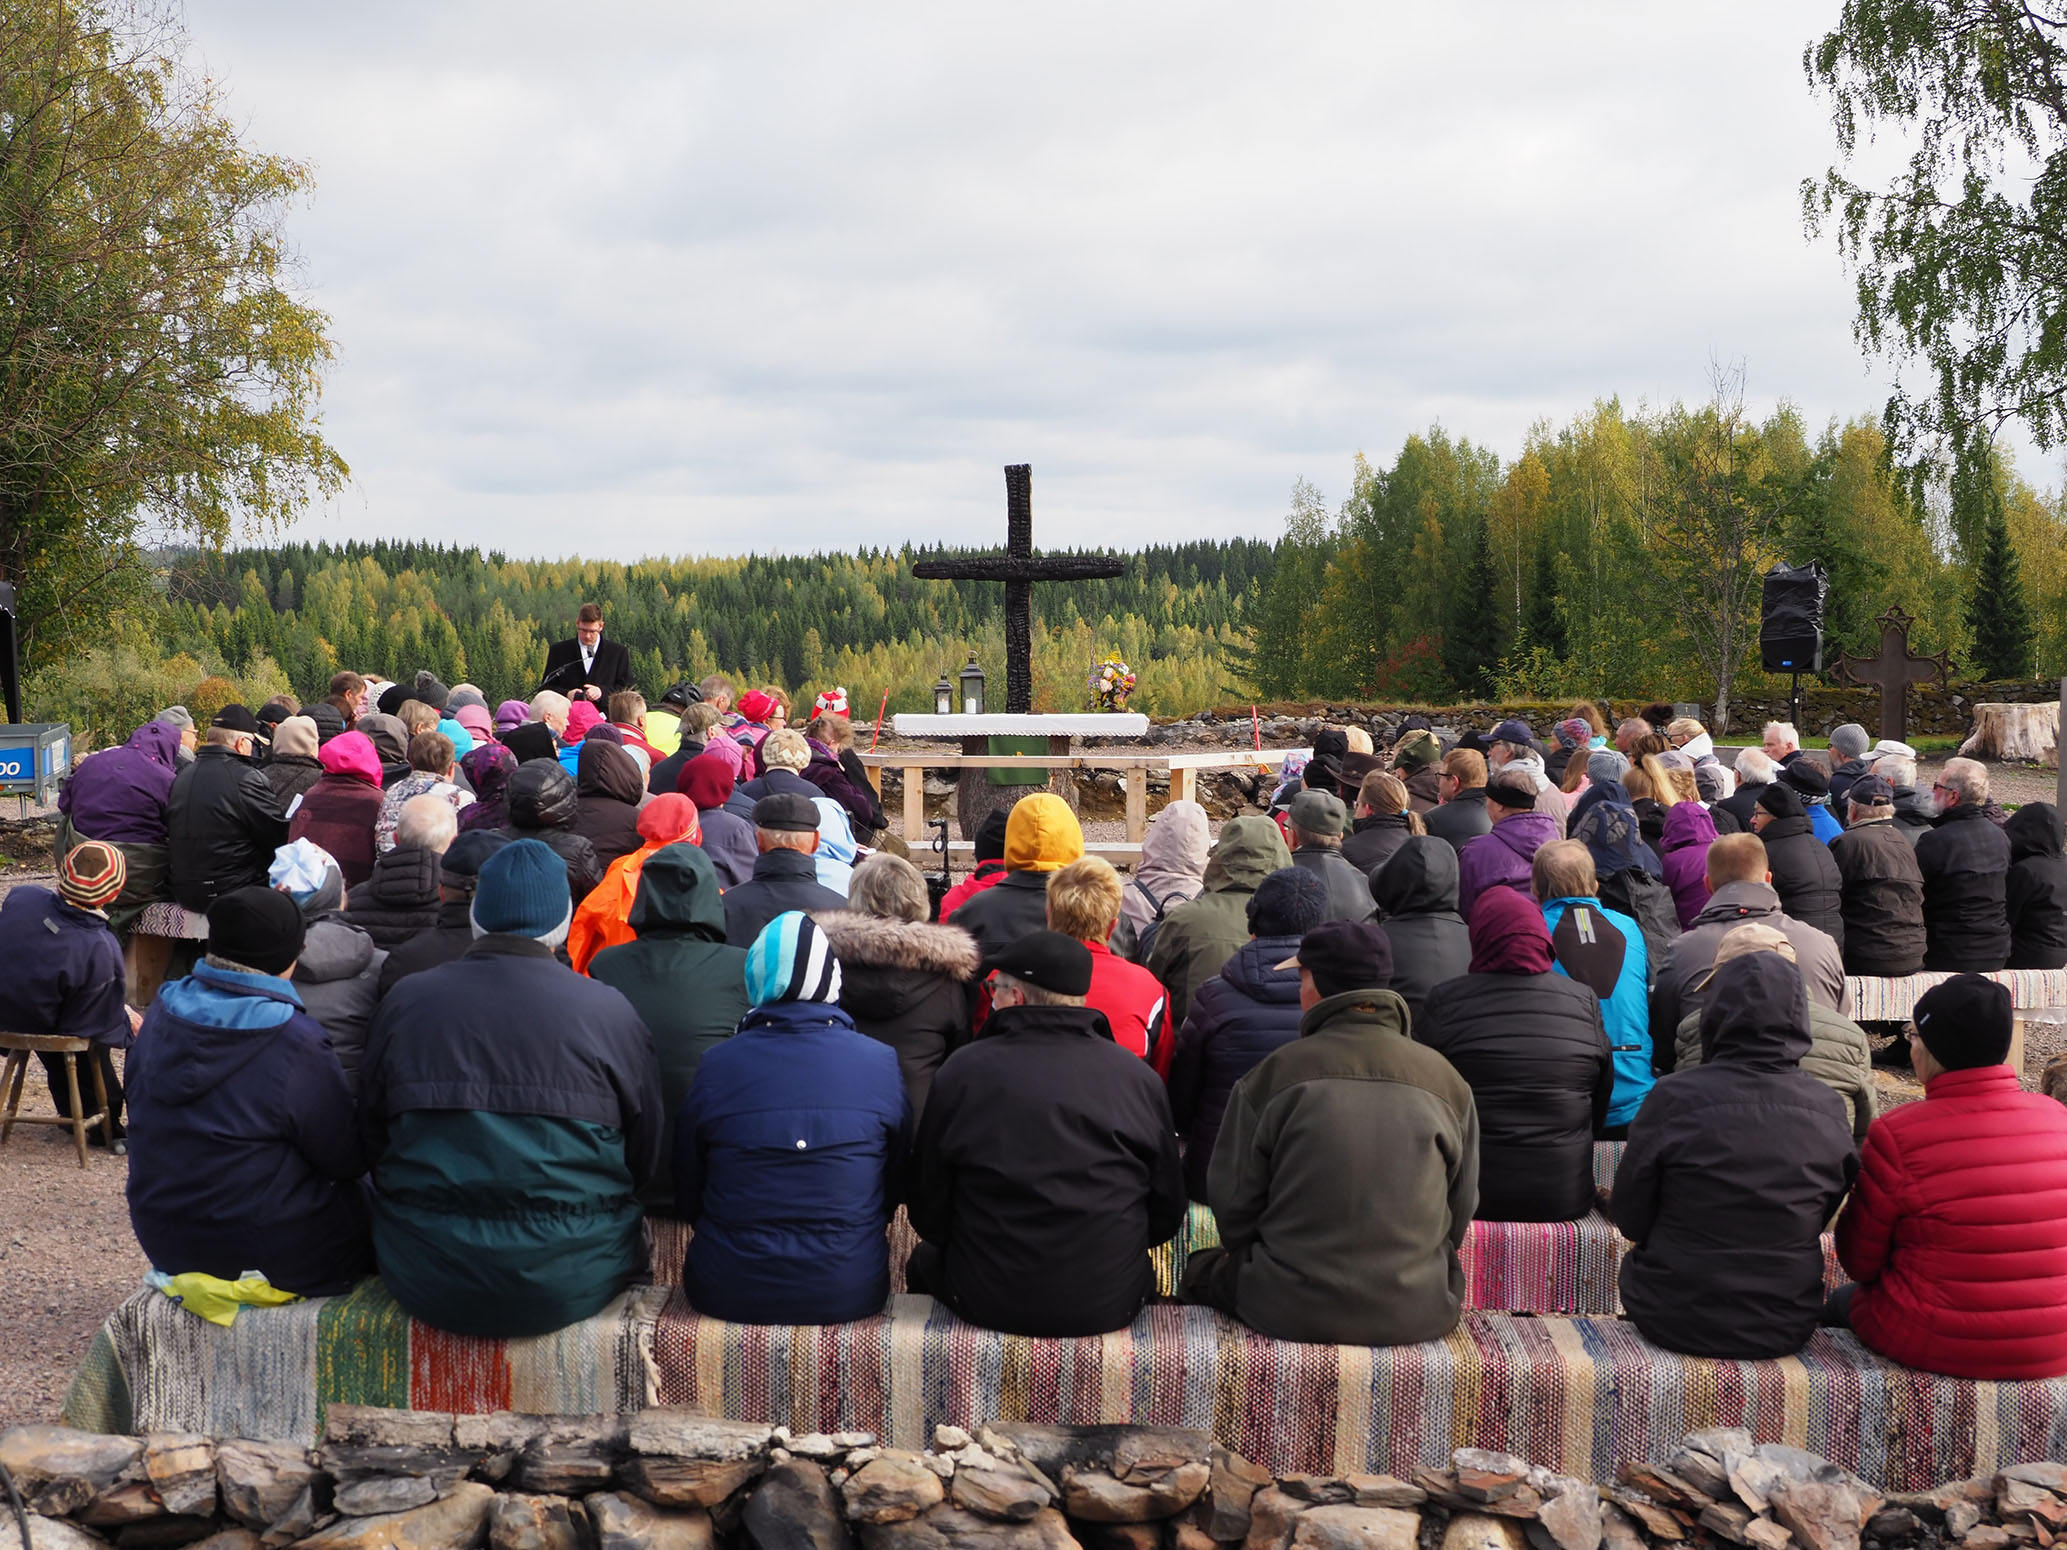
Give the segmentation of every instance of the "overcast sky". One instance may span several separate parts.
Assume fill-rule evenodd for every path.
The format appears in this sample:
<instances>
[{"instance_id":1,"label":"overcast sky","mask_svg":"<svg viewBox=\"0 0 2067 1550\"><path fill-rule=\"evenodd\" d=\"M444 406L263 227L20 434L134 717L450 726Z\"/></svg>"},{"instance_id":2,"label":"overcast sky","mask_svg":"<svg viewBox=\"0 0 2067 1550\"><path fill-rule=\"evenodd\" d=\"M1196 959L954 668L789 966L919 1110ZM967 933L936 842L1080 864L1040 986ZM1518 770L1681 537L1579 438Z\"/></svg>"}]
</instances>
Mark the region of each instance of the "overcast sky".
<instances>
[{"instance_id":1,"label":"overcast sky","mask_svg":"<svg viewBox=\"0 0 2067 1550\"><path fill-rule=\"evenodd\" d=\"M1827 114L1806 90L1799 55L1836 0L1751 0L1738 4L1244 5L834 6L188 0L193 44L257 146L312 162L319 186L289 228L340 352L325 395L326 432L355 473L352 491L299 537L406 536L595 557L1002 540L1004 463L1033 463L1037 542L1054 547L1277 533L1295 477L1340 500L1358 449L1381 461L1432 421L1512 457L1537 419L1565 420L1601 395L1656 402L1703 396L1711 358L1744 359L1755 405L1791 397L1812 420L1877 412L1886 389L1852 341L1850 285L1830 242L1804 238L1797 188L1832 156Z\"/></svg>"}]
</instances>

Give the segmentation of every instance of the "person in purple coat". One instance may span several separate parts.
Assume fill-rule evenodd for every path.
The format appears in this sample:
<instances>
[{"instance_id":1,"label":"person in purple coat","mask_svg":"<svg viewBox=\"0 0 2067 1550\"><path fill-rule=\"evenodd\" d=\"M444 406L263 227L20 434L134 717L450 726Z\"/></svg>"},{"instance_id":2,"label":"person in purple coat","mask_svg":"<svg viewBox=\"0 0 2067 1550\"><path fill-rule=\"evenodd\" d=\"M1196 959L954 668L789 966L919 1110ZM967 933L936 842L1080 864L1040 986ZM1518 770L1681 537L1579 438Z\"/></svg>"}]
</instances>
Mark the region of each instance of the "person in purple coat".
<instances>
[{"instance_id":1,"label":"person in purple coat","mask_svg":"<svg viewBox=\"0 0 2067 1550\"><path fill-rule=\"evenodd\" d=\"M101 841L116 846L123 855L127 876L121 895L106 904L108 923L120 935L126 933L148 903L169 898L168 827L169 798L180 764L182 729L159 720L137 727L125 744L100 751L82 760L60 792L58 805L76 839Z\"/></svg>"},{"instance_id":2,"label":"person in purple coat","mask_svg":"<svg viewBox=\"0 0 2067 1550\"><path fill-rule=\"evenodd\" d=\"M1467 842L1459 851L1459 914L1468 920L1478 897L1491 887L1506 886L1528 895L1531 887L1531 869L1536 850L1560 837L1556 820L1534 810L1536 792L1520 776L1499 776L1487 785L1486 808L1492 826L1491 831Z\"/></svg>"}]
</instances>

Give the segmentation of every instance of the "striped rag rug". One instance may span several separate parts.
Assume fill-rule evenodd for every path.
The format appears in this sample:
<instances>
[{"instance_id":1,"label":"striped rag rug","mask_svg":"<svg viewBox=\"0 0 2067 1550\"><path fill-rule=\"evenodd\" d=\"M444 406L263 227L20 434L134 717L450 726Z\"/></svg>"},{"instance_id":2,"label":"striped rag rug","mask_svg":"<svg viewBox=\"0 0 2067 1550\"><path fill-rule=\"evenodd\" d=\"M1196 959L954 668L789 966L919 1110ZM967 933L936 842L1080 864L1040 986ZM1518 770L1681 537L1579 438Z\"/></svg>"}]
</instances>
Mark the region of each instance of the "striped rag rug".
<instances>
[{"instance_id":1,"label":"striped rag rug","mask_svg":"<svg viewBox=\"0 0 2067 1550\"><path fill-rule=\"evenodd\" d=\"M475 1413L509 1410L542 1414L621 1413L653 1402L652 1334L666 1289L635 1286L587 1320L546 1335L507 1341L455 1335L413 1320L375 1278L369 1278L345 1295L242 1312L228 1329L201 1320L153 1289L134 1293L106 1321L73 1379L63 1410L66 1424L105 1433L175 1431L312 1445L320 1435L326 1406L335 1403Z\"/></svg>"},{"instance_id":2,"label":"striped rag rug","mask_svg":"<svg viewBox=\"0 0 2067 1550\"><path fill-rule=\"evenodd\" d=\"M1852 1005L1851 1018L1857 1023L1904 1022L1910 1020L1915 1002L1925 991L1954 976L1947 972L1926 971L1900 978L1848 977ZM1992 972L1983 976L2010 988L2015 1009L2067 1008L2067 969L2055 970L2005 970Z\"/></svg>"},{"instance_id":3,"label":"striped rag rug","mask_svg":"<svg viewBox=\"0 0 2067 1550\"><path fill-rule=\"evenodd\" d=\"M884 1315L844 1325L801 1328L733 1325L697 1316L676 1294L655 1329L660 1402L802 1431L869 1429L896 1446L921 1447L935 1425L1001 1419L1057 1424L1136 1423L1203 1428L1279 1474L1385 1471L1404 1476L1415 1463L1441 1464L1460 1445L1508 1450L1562 1472L1606 1482L1620 1460L1663 1460L1690 1430L1745 1425L1759 1440L1790 1443L1830 1458L1885 1489L1911 1489L1991 1471L2012 1460L2059 1456L2067 1441L2067 1380L1997 1385L1933 1377L1882 1362L1845 1331L1819 1331L1799 1356L1774 1361L1728 1362L1682 1357L1647 1345L1630 1324L1607 1318L1540 1318L1471 1312L1447 1340L1398 1348L1313 1346L1271 1340L1207 1309L1163 1304L1148 1307L1127 1330L1092 1339L1048 1340L1003 1335L962 1323L926 1297L895 1296Z\"/></svg>"}]
</instances>

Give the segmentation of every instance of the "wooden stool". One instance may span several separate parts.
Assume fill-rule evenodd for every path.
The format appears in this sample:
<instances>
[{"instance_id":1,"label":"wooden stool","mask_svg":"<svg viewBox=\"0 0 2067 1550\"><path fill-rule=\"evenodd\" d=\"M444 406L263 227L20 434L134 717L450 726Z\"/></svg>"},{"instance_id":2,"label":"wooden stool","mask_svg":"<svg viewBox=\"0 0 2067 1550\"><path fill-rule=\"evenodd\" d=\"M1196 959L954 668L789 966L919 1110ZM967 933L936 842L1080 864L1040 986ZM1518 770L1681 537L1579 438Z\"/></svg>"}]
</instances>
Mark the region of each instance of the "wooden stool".
<instances>
[{"instance_id":1,"label":"wooden stool","mask_svg":"<svg viewBox=\"0 0 2067 1550\"><path fill-rule=\"evenodd\" d=\"M90 1126L100 1125L104 1141L113 1146L113 1131L106 1090L98 1060L90 1063L98 1107L93 1115L82 1114L79 1074L79 1057L92 1054L92 1040L67 1036L0 1033L0 1048L7 1051L4 1069L0 1069L0 1091L6 1094L5 1118L0 1120L0 1148L5 1146L16 1123L69 1126L73 1131L81 1169L88 1166L87 1131ZM70 1116L19 1115L19 1109L29 1058L33 1054L58 1054L65 1060Z\"/></svg>"}]
</instances>

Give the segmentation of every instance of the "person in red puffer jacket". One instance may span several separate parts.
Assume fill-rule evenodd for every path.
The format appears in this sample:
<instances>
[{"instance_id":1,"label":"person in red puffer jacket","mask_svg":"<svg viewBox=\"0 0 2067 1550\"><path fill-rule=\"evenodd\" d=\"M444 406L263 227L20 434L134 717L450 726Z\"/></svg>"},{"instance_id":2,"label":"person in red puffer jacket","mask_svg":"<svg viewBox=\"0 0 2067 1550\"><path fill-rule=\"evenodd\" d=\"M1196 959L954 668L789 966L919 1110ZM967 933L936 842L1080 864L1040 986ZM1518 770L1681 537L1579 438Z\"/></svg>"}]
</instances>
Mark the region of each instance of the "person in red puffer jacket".
<instances>
[{"instance_id":1,"label":"person in red puffer jacket","mask_svg":"<svg viewBox=\"0 0 2067 1550\"><path fill-rule=\"evenodd\" d=\"M1123 889L1115 868L1100 858L1086 856L1059 869L1050 876L1046 899L1048 929L1082 942L1092 956L1092 982L1084 1004L1104 1014L1116 1044L1145 1059L1166 1081L1175 1044L1167 1027L1168 993L1151 972L1112 953L1106 944L1119 918Z\"/></svg>"},{"instance_id":2,"label":"person in red puffer jacket","mask_svg":"<svg viewBox=\"0 0 2067 1550\"><path fill-rule=\"evenodd\" d=\"M1916 1004L1910 1047L1926 1100L1882 1114L1866 1136L1861 1173L1836 1229L1840 1261L1856 1284L1833 1295L1825 1322L1847 1322L1866 1345L1895 1361L1933 1374L2003 1381L2067 1375L2067 1109L2049 1097L2021 1091L2016 1071L2004 1064L2012 1042L2013 1014L2009 989L1977 975L1963 973L1931 989Z\"/></svg>"}]
</instances>

